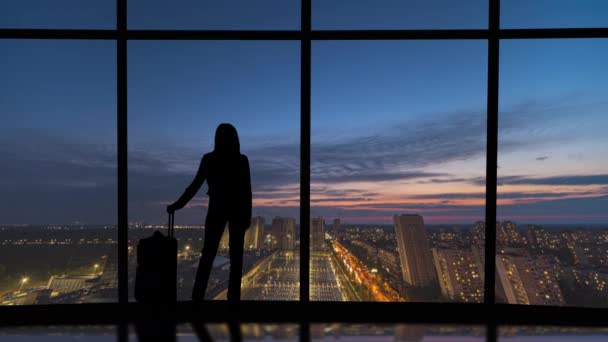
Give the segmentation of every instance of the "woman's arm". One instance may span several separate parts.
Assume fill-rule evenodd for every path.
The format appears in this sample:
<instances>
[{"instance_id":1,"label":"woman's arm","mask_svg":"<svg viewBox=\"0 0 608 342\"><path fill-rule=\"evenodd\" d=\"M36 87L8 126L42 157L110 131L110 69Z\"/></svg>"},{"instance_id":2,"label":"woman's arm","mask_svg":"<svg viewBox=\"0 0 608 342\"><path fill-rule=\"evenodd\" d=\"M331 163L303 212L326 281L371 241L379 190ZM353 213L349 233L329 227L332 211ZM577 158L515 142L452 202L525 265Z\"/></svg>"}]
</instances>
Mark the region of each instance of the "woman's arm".
<instances>
[{"instance_id":1,"label":"woman's arm","mask_svg":"<svg viewBox=\"0 0 608 342\"><path fill-rule=\"evenodd\" d=\"M207 177L207 161L206 163L204 155L200 163L198 171L196 175L191 184L187 187L185 191L177 201L171 205L167 206L167 212L171 213L182 208L193 198L200 188Z\"/></svg>"}]
</instances>

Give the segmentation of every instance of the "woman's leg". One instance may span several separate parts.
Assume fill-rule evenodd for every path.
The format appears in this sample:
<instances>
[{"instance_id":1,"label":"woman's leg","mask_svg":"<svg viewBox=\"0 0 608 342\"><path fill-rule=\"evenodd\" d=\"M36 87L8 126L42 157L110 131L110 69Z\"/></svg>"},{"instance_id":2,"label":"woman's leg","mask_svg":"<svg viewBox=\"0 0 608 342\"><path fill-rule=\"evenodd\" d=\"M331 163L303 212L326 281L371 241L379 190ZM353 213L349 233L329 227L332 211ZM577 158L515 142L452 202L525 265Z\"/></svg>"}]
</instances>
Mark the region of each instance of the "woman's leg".
<instances>
[{"instance_id":1,"label":"woman's leg","mask_svg":"<svg viewBox=\"0 0 608 342\"><path fill-rule=\"evenodd\" d=\"M229 222L229 242L230 264L230 271L227 298L230 303L237 303L240 301L241 283L243 264L244 235L247 227L243 227L243 225L236 222Z\"/></svg>"},{"instance_id":2,"label":"woman's leg","mask_svg":"<svg viewBox=\"0 0 608 342\"><path fill-rule=\"evenodd\" d=\"M193 301L200 301L204 300L206 290L212 267L212 265L218 250L220 241L226 224L226 220L220 217L217 217L210 212L207 217L205 227L205 235L202 253L196 275L192 296Z\"/></svg>"}]
</instances>

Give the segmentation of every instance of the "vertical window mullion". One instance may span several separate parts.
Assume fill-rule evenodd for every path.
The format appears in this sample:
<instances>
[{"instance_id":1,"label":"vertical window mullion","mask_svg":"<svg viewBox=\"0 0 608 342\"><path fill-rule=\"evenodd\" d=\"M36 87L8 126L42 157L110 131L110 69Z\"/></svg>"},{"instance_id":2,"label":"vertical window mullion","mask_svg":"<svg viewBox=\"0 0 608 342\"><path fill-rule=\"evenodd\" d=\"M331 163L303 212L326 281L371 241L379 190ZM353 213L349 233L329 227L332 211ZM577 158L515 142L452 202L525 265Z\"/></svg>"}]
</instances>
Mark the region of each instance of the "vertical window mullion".
<instances>
[{"instance_id":1,"label":"vertical window mullion","mask_svg":"<svg viewBox=\"0 0 608 342\"><path fill-rule=\"evenodd\" d=\"M301 0L302 4L301 13L301 72L300 76L301 80L301 130L300 163L301 167L300 178L300 302L305 304L309 302L309 297L310 291L309 287L310 253L310 227L309 223L310 217L310 173L311 111L311 13L311 0Z\"/></svg>"},{"instance_id":2,"label":"vertical window mullion","mask_svg":"<svg viewBox=\"0 0 608 342\"><path fill-rule=\"evenodd\" d=\"M127 166L127 50L126 31L127 27L126 10L126 0L117 0L117 29L118 33L117 44L117 158L118 180L117 202L118 210L118 281L119 304L123 305L128 305L128 219Z\"/></svg>"},{"instance_id":3,"label":"vertical window mullion","mask_svg":"<svg viewBox=\"0 0 608 342\"><path fill-rule=\"evenodd\" d=\"M311 341L310 328L310 322L301 322L299 326L299 342L309 342Z\"/></svg>"},{"instance_id":4,"label":"vertical window mullion","mask_svg":"<svg viewBox=\"0 0 608 342\"><path fill-rule=\"evenodd\" d=\"M495 321L492 321L486 325L486 342L497 342L498 336L498 328Z\"/></svg>"},{"instance_id":5,"label":"vertical window mullion","mask_svg":"<svg viewBox=\"0 0 608 342\"><path fill-rule=\"evenodd\" d=\"M489 29L488 52L487 120L486 194L486 228L485 251L485 277L484 281L485 287L484 303L489 306L493 305L495 301L495 266L496 244L496 203L497 181L497 155L498 133L499 57L499 38L500 0L489 0Z\"/></svg>"}]
</instances>

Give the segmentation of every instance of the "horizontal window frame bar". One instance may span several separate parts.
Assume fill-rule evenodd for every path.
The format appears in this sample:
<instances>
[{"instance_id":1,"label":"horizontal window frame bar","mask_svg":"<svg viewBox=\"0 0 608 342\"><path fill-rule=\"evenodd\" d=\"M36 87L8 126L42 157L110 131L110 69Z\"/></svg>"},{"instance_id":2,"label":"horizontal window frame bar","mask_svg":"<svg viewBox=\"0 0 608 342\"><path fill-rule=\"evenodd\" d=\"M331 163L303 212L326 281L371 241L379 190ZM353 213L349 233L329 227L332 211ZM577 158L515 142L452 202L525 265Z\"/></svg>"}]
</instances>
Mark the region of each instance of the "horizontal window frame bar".
<instances>
[{"instance_id":1,"label":"horizontal window frame bar","mask_svg":"<svg viewBox=\"0 0 608 342\"><path fill-rule=\"evenodd\" d=\"M308 32L297 30L276 31L272 30L128 30L124 32L117 30L58 29L0 29L0 39L72 39L95 40L117 40L124 34L128 40L305 40L309 39L314 40L466 40L470 39L479 40L489 39L493 37L492 31L488 29L470 30L462 30L458 29L450 30L320 30ZM558 28L554 29L504 29L498 30L498 39L546 39L589 38L608 38L608 28Z\"/></svg>"},{"instance_id":2,"label":"horizontal window frame bar","mask_svg":"<svg viewBox=\"0 0 608 342\"><path fill-rule=\"evenodd\" d=\"M394 323L417 324L474 325L604 327L608 327L608 316L604 308L589 308L498 304L493 305L458 303L386 303L364 302L311 302L307 303L293 302L242 301L239 316L235 317L231 312L227 303L223 301L208 301L198 317L202 322L215 323L224 322L235 318L244 323L368 323L389 324ZM135 302L124 306L118 303L91 303L87 304L41 305L6 307L0 307L0 326L74 325L89 324L116 324L131 323L142 314L142 307ZM176 315L166 317L179 323L192 322L192 302L177 302Z\"/></svg>"}]
</instances>

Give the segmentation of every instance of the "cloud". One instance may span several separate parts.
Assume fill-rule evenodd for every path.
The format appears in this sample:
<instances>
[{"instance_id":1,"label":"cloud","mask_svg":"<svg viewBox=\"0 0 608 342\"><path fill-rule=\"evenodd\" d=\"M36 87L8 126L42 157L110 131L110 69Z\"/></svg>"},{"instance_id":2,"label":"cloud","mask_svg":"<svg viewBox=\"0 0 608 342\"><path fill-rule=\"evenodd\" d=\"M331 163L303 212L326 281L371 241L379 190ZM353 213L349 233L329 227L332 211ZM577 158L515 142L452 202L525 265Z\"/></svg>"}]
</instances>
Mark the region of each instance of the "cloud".
<instances>
[{"instance_id":1,"label":"cloud","mask_svg":"<svg viewBox=\"0 0 608 342\"><path fill-rule=\"evenodd\" d=\"M499 177L498 180L499 185L569 185L573 186L596 185L608 185L608 174L598 174L596 175L570 175L547 177L510 176L506 177Z\"/></svg>"},{"instance_id":2,"label":"cloud","mask_svg":"<svg viewBox=\"0 0 608 342\"><path fill-rule=\"evenodd\" d=\"M518 223L566 223L570 222L579 223L605 223L607 219L605 209L608 204L608 196L600 196L602 197L584 198L568 198L556 200L533 203L525 203L510 205L501 205L497 206L497 214L500 219L523 217Z\"/></svg>"},{"instance_id":3,"label":"cloud","mask_svg":"<svg viewBox=\"0 0 608 342\"><path fill-rule=\"evenodd\" d=\"M311 186L311 196L318 195L338 197L356 196L371 197L381 195L380 193L367 191L359 189L338 189L332 188L327 185L322 185L314 182Z\"/></svg>"},{"instance_id":4,"label":"cloud","mask_svg":"<svg viewBox=\"0 0 608 342\"><path fill-rule=\"evenodd\" d=\"M523 175L517 175L497 177L497 186L512 185L551 185L555 186L566 185L574 186L597 185L604 185L608 184L608 174L599 174L595 175L569 175L546 177L534 177ZM485 179L476 177L466 179L468 183L475 185L485 185Z\"/></svg>"},{"instance_id":5,"label":"cloud","mask_svg":"<svg viewBox=\"0 0 608 342\"><path fill-rule=\"evenodd\" d=\"M411 180L421 178L434 177L444 175L440 173L420 172L411 171L413 172L358 172L350 174L343 174L336 172L317 177L315 180L328 183L367 182L399 181Z\"/></svg>"},{"instance_id":6,"label":"cloud","mask_svg":"<svg viewBox=\"0 0 608 342\"><path fill-rule=\"evenodd\" d=\"M324 198L311 199L311 206L313 202L314 203L319 203L328 202L332 203L341 202L361 202L368 201L371 199L364 197L322 197Z\"/></svg>"},{"instance_id":7,"label":"cloud","mask_svg":"<svg viewBox=\"0 0 608 342\"><path fill-rule=\"evenodd\" d=\"M550 199L573 198L584 196L591 197L600 197L608 195L608 188L597 191L581 191L559 192L504 192L498 191L497 194L498 199ZM485 192L478 192L474 193L453 193L431 194L413 195L409 197L413 199L440 200L455 200L478 199L485 199L486 195Z\"/></svg>"},{"instance_id":8,"label":"cloud","mask_svg":"<svg viewBox=\"0 0 608 342\"><path fill-rule=\"evenodd\" d=\"M363 208L370 209L383 209L390 208L390 210L396 210L400 211L407 210L428 210L433 211L442 210L455 210L459 211L464 210L468 211L481 206L473 205L468 206L457 204L453 204L449 201L444 202L426 203L421 203L411 200L409 201L405 200L400 203L387 202L385 203L368 203L370 204L363 203L355 205L341 207L351 210L355 210Z\"/></svg>"},{"instance_id":9,"label":"cloud","mask_svg":"<svg viewBox=\"0 0 608 342\"><path fill-rule=\"evenodd\" d=\"M0 169L0 188L5 199L2 209L2 223L28 223L32 224L53 223L67 223L78 221L89 223L116 223L117 176L115 147L111 145L88 143L76 143L64 137L55 137L36 130L14 130L3 135L0 139L0 159L3 165Z\"/></svg>"},{"instance_id":10,"label":"cloud","mask_svg":"<svg viewBox=\"0 0 608 342\"><path fill-rule=\"evenodd\" d=\"M433 118L413 123L399 123L374 132L343 138L338 141L312 141L311 179L330 182L356 182L394 180L409 180L417 178L441 177L449 175L443 172L421 172L421 168L457 160L466 160L485 156L485 114L473 111L444 114L437 118Z\"/></svg>"},{"instance_id":11,"label":"cloud","mask_svg":"<svg viewBox=\"0 0 608 342\"><path fill-rule=\"evenodd\" d=\"M430 199L434 200L447 199L485 199L485 193L481 192L482 193L455 193L433 194L428 194L414 195L409 197L416 199Z\"/></svg>"},{"instance_id":12,"label":"cloud","mask_svg":"<svg viewBox=\"0 0 608 342\"><path fill-rule=\"evenodd\" d=\"M435 184L466 183L485 186L485 168L479 171L480 176L464 176L456 171L447 171L441 166L447 162L486 159L486 112L471 110L430 115L414 122L403 122L362 132L348 132L338 138L326 139L313 136L311 151L311 194L315 208L330 216L341 214L369 216L390 215L403 210L440 210L450 215L465 210L483 212L483 207L454 205L455 200L485 198L483 193L450 193L434 195L418 195L399 205L384 203L370 205L368 199L381 200L381 191L358 190L350 187L349 183L409 182L419 184ZM4 164L0 171L0 187L4 196L11 199L10 206L3 210L3 220L17 223L29 220L68 222L77 219L87 222L115 222L116 194L116 146L111 144L87 143L30 130L10 132L0 137L0 158ZM129 219L164 221L164 203L176 199L190 182L196 172L202 152L190 146L155 146L129 145ZM299 144L277 138L265 144L243 145L243 152L249 156L255 198L266 203L274 200L277 206L260 206L259 210L268 215L298 215L299 209L292 199L299 198L300 169ZM500 132L500 153L515 151L537 143L531 133L537 125L546 125L553 112L569 110L570 104L566 101L521 103L507 111L501 111ZM522 175L499 177L498 185L608 185L608 174L537 177ZM507 199L558 198L568 199L568 193L504 193L498 197ZM184 213L184 220L201 220L203 200ZM320 207L323 203L360 201L365 208ZM556 143L564 137L555 134L543 137L546 144ZM411 200L438 200L437 206L421 206ZM535 160L546 161L549 156L538 156ZM204 199L205 186L198 195Z\"/></svg>"},{"instance_id":13,"label":"cloud","mask_svg":"<svg viewBox=\"0 0 608 342\"><path fill-rule=\"evenodd\" d=\"M584 196L594 197L600 197L608 194L608 189L599 192L595 191L583 191L561 192L540 192L536 193L524 192L514 192L504 193L498 192L497 195L498 199L551 199L572 198Z\"/></svg>"},{"instance_id":14,"label":"cloud","mask_svg":"<svg viewBox=\"0 0 608 342\"><path fill-rule=\"evenodd\" d=\"M579 93L571 93L555 97L530 99L513 105L507 108L501 108L499 115L499 153L506 153L522 149L530 146L537 147L544 146L550 148L563 145L565 141L571 142L590 140L588 133L596 122L605 122L603 113L598 114L598 109L606 108L608 102L604 99L598 100ZM539 161L546 160L548 156L540 156Z\"/></svg>"},{"instance_id":15,"label":"cloud","mask_svg":"<svg viewBox=\"0 0 608 342\"><path fill-rule=\"evenodd\" d=\"M342 218L343 222L349 223L356 222L380 222L389 224L392 223L392 217L396 214L422 214L426 221L435 217L467 217L467 222L483 219L484 211L484 206L469 206L465 207L461 206L445 204L425 205L410 203L399 204L389 203L378 203L367 205L363 203L361 205L328 207L316 205L311 205L311 215L316 216L323 216L327 218L336 217Z\"/></svg>"},{"instance_id":16,"label":"cloud","mask_svg":"<svg viewBox=\"0 0 608 342\"><path fill-rule=\"evenodd\" d=\"M424 180L416 182L419 184L437 184L458 183L464 183L462 182L472 183L476 185L485 185L485 177L463 178L447 177L449 178L435 178L428 180Z\"/></svg>"},{"instance_id":17,"label":"cloud","mask_svg":"<svg viewBox=\"0 0 608 342\"><path fill-rule=\"evenodd\" d=\"M420 179L448 177L448 173L440 172L419 171L423 167L452 160L463 160L485 155L485 116L475 112L459 112L447 114L447 119L436 122L430 121L424 122L419 125L402 124L374 133L361 136L347 138L340 141L313 141L311 167L311 181L330 184L343 183L397 181L408 181ZM250 159L254 192L264 187L277 189L286 184L298 184L300 171L299 145L278 140L266 145L242 147ZM171 164L187 165L187 160L197 160L201 157L195 153L185 154L174 154L160 151L149 152L141 150L130 151L130 167L140 172L147 168L151 173L166 172L170 170L167 164L163 159L170 155ZM180 174L188 174L188 167L175 171ZM190 163L190 168L195 168L197 163ZM462 132L475 132L470 134L462 134Z\"/></svg>"}]
</instances>

